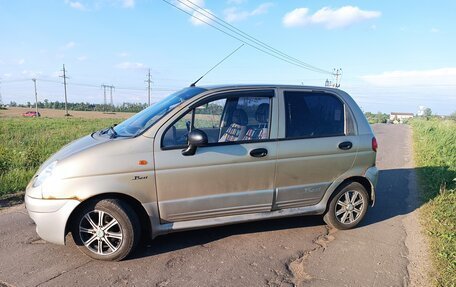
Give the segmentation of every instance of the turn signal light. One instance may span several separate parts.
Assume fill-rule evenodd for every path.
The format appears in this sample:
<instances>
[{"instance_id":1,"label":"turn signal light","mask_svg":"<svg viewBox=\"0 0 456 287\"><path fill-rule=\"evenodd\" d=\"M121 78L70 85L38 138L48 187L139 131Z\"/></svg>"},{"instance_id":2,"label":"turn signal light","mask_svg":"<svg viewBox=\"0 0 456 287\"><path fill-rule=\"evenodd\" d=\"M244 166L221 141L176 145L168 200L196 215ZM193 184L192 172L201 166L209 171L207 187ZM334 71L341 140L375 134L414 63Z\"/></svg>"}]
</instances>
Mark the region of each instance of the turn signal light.
<instances>
[{"instance_id":1,"label":"turn signal light","mask_svg":"<svg viewBox=\"0 0 456 287\"><path fill-rule=\"evenodd\" d=\"M147 160L139 160L138 164L141 165L147 165L148 164Z\"/></svg>"}]
</instances>

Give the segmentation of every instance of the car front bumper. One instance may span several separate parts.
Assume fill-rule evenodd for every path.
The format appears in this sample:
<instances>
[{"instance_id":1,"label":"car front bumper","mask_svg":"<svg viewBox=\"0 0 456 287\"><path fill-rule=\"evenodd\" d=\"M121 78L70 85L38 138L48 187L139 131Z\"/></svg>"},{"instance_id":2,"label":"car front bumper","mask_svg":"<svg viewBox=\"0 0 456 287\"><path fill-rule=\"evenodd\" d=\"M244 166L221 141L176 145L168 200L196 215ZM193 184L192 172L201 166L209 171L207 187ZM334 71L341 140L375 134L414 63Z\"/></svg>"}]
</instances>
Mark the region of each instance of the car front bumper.
<instances>
[{"instance_id":1,"label":"car front bumper","mask_svg":"<svg viewBox=\"0 0 456 287\"><path fill-rule=\"evenodd\" d=\"M63 245L65 244L65 232L67 222L72 212L80 203L80 201L72 199L66 199L62 200L58 199L38 199L25 195L25 204L29 215L36 224L36 233L44 240L53 243Z\"/></svg>"}]
</instances>

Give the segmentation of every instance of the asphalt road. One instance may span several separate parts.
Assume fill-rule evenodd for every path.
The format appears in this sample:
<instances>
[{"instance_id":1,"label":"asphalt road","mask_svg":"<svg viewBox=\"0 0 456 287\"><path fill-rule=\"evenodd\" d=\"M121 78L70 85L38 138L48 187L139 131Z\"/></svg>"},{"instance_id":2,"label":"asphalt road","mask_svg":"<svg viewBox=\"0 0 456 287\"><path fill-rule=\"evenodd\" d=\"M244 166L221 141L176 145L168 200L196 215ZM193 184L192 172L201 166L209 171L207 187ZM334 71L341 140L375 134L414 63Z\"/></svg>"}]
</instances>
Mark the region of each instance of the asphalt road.
<instances>
[{"instance_id":1,"label":"asphalt road","mask_svg":"<svg viewBox=\"0 0 456 287\"><path fill-rule=\"evenodd\" d=\"M202 286L407 286L424 284L420 250L420 234L414 210L419 206L417 199L411 147L411 132L408 126L398 125L375 125L375 130L379 144L378 166L381 171L376 206L370 209L360 227L347 231L329 230L319 216L301 217L243 224L174 234L160 237L143 247L129 260L114 263L94 261L80 253L74 245L60 246L46 243L37 237L34 225L22 205L0 211L0 286Z\"/></svg>"}]
</instances>

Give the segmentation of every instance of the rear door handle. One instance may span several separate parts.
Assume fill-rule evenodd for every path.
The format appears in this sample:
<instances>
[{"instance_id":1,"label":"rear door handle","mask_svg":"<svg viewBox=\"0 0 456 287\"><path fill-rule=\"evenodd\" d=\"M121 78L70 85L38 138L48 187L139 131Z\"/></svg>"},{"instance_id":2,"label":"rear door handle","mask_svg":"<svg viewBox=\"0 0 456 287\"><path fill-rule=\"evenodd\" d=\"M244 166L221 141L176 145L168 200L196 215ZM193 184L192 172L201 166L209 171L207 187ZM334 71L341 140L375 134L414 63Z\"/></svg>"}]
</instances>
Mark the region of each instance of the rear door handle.
<instances>
[{"instance_id":1,"label":"rear door handle","mask_svg":"<svg viewBox=\"0 0 456 287\"><path fill-rule=\"evenodd\" d=\"M348 141L344 142L343 142L338 145L339 149L343 150L347 150L351 149L353 145L352 142Z\"/></svg>"},{"instance_id":2,"label":"rear door handle","mask_svg":"<svg viewBox=\"0 0 456 287\"><path fill-rule=\"evenodd\" d=\"M259 149L254 149L250 151L250 156L260 158L258 157L263 157L267 155L268 154L268 150L264 148L257 148Z\"/></svg>"}]
</instances>

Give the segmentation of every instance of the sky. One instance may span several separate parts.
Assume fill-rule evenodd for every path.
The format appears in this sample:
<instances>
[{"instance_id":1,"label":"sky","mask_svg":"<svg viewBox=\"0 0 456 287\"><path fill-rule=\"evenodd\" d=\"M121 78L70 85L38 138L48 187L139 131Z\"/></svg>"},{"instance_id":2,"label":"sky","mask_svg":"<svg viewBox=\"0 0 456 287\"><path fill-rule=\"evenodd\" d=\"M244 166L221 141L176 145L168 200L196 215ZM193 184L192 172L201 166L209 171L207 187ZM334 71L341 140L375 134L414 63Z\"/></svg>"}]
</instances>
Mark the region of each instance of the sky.
<instances>
[{"instance_id":1,"label":"sky","mask_svg":"<svg viewBox=\"0 0 456 287\"><path fill-rule=\"evenodd\" d=\"M36 78L38 100L64 101L61 71L64 63L68 74L68 102L104 103L102 84L114 85L113 99L115 104L126 102L147 102L147 89L146 76L150 68L152 79L152 102L189 85L244 42L244 46L204 78L198 85L225 84L287 84L324 86L326 79L334 82L333 69L341 69L340 88L349 93L366 112L417 112L420 106L430 107L435 114L446 115L456 111L456 20L454 16L456 1L409 1L386 1L264 0L64 0L0 0L0 94L4 104L14 101L18 103L34 102L34 88L32 78ZM244 32L247 38L234 34L232 26ZM252 38L269 46L259 46ZM224 20L224 27L216 24Z\"/></svg>"}]
</instances>

